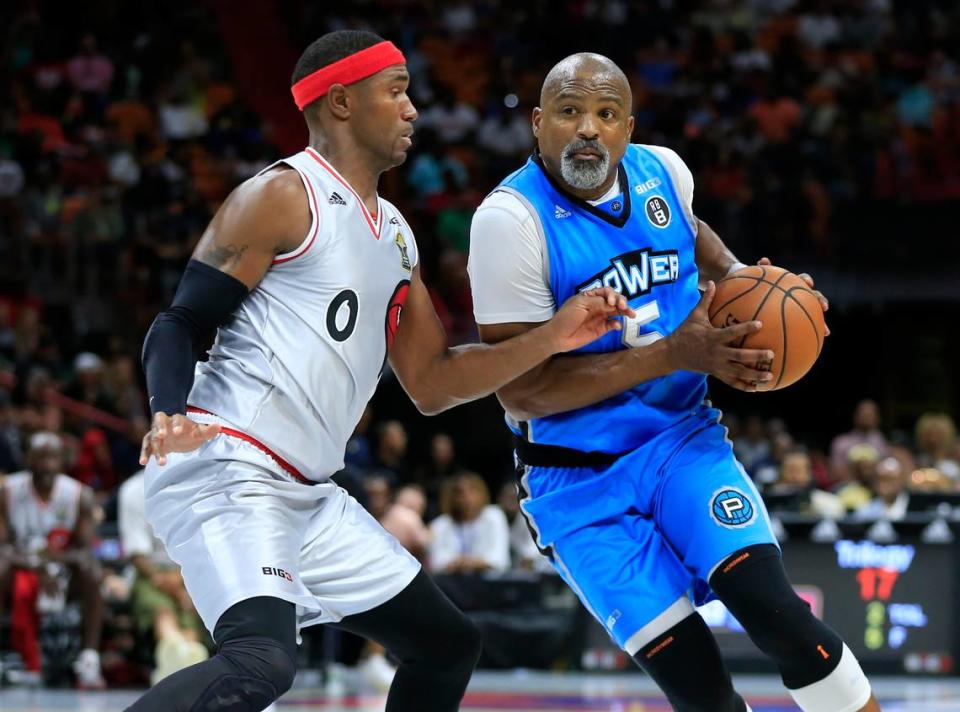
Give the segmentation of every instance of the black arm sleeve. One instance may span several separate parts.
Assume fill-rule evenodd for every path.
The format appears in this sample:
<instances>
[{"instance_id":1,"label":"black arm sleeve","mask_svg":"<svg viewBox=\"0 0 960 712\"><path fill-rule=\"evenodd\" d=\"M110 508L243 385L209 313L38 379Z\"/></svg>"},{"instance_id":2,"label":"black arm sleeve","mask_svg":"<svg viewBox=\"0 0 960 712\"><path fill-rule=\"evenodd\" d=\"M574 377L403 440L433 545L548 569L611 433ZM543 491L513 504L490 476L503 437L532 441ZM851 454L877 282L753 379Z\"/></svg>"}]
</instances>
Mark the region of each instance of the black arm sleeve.
<instances>
[{"instance_id":1,"label":"black arm sleeve","mask_svg":"<svg viewBox=\"0 0 960 712\"><path fill-rule=\"evenodd\" d=\"M182 414L186 412L187 398L193 382L194 369L205 340L212 331L227 321L249 292L246 285L230 275L197 260L190 260L182 277L170 308L159 314L148 331L143 345L142 364L146 377L151 413Z\"/></svg>"}]
</instances>

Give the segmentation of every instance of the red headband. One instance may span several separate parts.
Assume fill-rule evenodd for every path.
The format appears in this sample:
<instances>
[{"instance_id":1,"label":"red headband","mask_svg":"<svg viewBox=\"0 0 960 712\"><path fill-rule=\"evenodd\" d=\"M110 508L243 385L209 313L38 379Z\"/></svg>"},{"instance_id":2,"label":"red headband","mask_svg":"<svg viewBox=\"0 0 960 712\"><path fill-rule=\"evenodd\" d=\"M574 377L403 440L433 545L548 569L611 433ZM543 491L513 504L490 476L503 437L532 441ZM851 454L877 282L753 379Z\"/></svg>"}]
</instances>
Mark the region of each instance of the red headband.
<instances>
[{"instance_id":1,"label":"red headband","mask_svg":"<svg viewBox=\"0 0 960 712\"><path fill-rule=\"evenodd\" d=\"M366 78L390 66L405 63L405 58L401 51L390 41L383 41L323 67L308 75L293 85L291 91L298 108L302 111L304 107L326 94L331 86L337 83L348 85Z\"/></svg>"}]
</instances>

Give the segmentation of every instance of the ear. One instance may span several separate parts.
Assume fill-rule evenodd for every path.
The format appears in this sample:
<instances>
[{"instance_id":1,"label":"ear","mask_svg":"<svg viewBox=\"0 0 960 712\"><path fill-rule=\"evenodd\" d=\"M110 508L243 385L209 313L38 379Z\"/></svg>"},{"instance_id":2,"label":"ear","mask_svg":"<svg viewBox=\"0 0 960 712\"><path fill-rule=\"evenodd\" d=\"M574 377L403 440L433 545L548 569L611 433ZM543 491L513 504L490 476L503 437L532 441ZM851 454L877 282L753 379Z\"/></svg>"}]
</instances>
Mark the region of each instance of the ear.
<instances>
[{"instance_id":1,"label":"ear","mask_svg":"<svg viewBox=\"0 0 960 712\"><path fill-rule=\"evenodd\" d=\"M539 136L540 123L542 118L542 109L539 107L534 107L532 114L532 127L534 138Z\"/></svg>"},{"instance_id":2,"label":"ear","mask_svg":"<svg viewBox=\"0 0 960 712\"><path fill-rule=\"evenodd\" d=\"M351 98L347 89L343 84L336 83L331 86L328 91L326 97L331 113L337 118L343 120L349 118L352 112L352 105Z\"/></svg>"}]
</instances>

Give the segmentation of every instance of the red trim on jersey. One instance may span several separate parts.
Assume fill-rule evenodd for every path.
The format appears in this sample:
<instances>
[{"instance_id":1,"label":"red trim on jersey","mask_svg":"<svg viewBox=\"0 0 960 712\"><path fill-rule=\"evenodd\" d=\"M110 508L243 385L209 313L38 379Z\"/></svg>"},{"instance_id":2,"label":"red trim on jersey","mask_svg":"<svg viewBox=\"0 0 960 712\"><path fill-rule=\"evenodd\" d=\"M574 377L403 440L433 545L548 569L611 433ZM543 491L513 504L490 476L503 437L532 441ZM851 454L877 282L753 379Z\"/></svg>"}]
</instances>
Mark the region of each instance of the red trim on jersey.
<instances>
[{"instance_id":1,"label":"red trim on jersey","mask_svg":"<svg viewBox=\"0 0 960 712\"><path fill-rule=\"evenodd\" d=\"M405 56L392 42L385 40L345 57L315 71L295 83L291 89L297 107L302 111L306 106L327 93L332 85L337 83L347 85L360 81L388 67L406 63Z\"/></svg>"},{"instance_id":2,"label":"red trim on jersey","mask_svg":"<svg viewBox=\"0 0 960 712\"><path fill-rule=\"evenodd\" d=\"M292 260L306 253L310 248L314 242L319 231L320 223L319 206L313 186L305 172L296 170L306 184L313 200L311 207L311 211L314 218L314 228L308 240L290 254L273 260L272 265L281 264Z\"/></svg>"},{"instance_id":3,"label":"red trim on jersey","mask_svg":"<svg viewBox=\"0 0 960 712\"><path fill-rule=\"evenodd\" d=\"M243 432L232 428L221 426L220 432L221 434L240 439L256 447L276 461L278 465L300 483L305 484L312 485L316 483L302 475L294 466L276 453L270 448L258 440ZM206 415L217 417L214 413L194 406L187 406L187 413L193 413Z\"/></svg>"},{"instance_id":4,"label":"red trim on jersey","mask_svg":"<svg viewBox=\"0 0 960 712\"><path fill-rule=\"evenodd\" d=\"M356 199L362 211L363 215L376 239L379 240L382 223L377 221L371 214L364 203L356 192L321 155L311 147L307 147L305 151L350 192Z\"/></svg>"}]
</instances>

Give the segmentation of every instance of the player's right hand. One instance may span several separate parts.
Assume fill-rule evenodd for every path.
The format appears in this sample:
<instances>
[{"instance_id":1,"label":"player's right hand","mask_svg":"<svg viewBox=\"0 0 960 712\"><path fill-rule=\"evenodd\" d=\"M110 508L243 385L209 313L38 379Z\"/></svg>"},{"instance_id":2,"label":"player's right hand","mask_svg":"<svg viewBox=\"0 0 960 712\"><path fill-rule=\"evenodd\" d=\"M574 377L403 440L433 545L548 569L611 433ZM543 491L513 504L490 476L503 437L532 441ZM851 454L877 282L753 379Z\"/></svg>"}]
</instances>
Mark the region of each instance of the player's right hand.
<instances>
[{"instance_id":1,"label":"player's right hand","mask_svg":"<svg viewBox=\"0 0 960 712\"><path fill-rule=\"evenodd\" d=\"M769 371L774 357L773 352L765 349L744 349L731 345L748 335L759 331L762 325L758 320L736 324L723 328L716 328L711 324L708 314L716 289L714 282L710 281L697 306L677 330L665 339L670 349L671 360L678 369L711 375L737 389L751 392L756 391L758 385L772 380L772 375Z\"/></svg>"},{"instance_id":2,"label":"player's right hand","mask_svg":"<svg viewBox=\"0 0 960 712\"><path fill-rule=\"evenodd\" d=\"M146 466L151 456L155 457L158 465L163 466L167 461L167 454L173 452L190 452L220 433L220 424L199 424L181 414L169 415L161 412L155 414L149 431L144 437L139 461L141 466Z\"/></svg>"}]
</instances>

